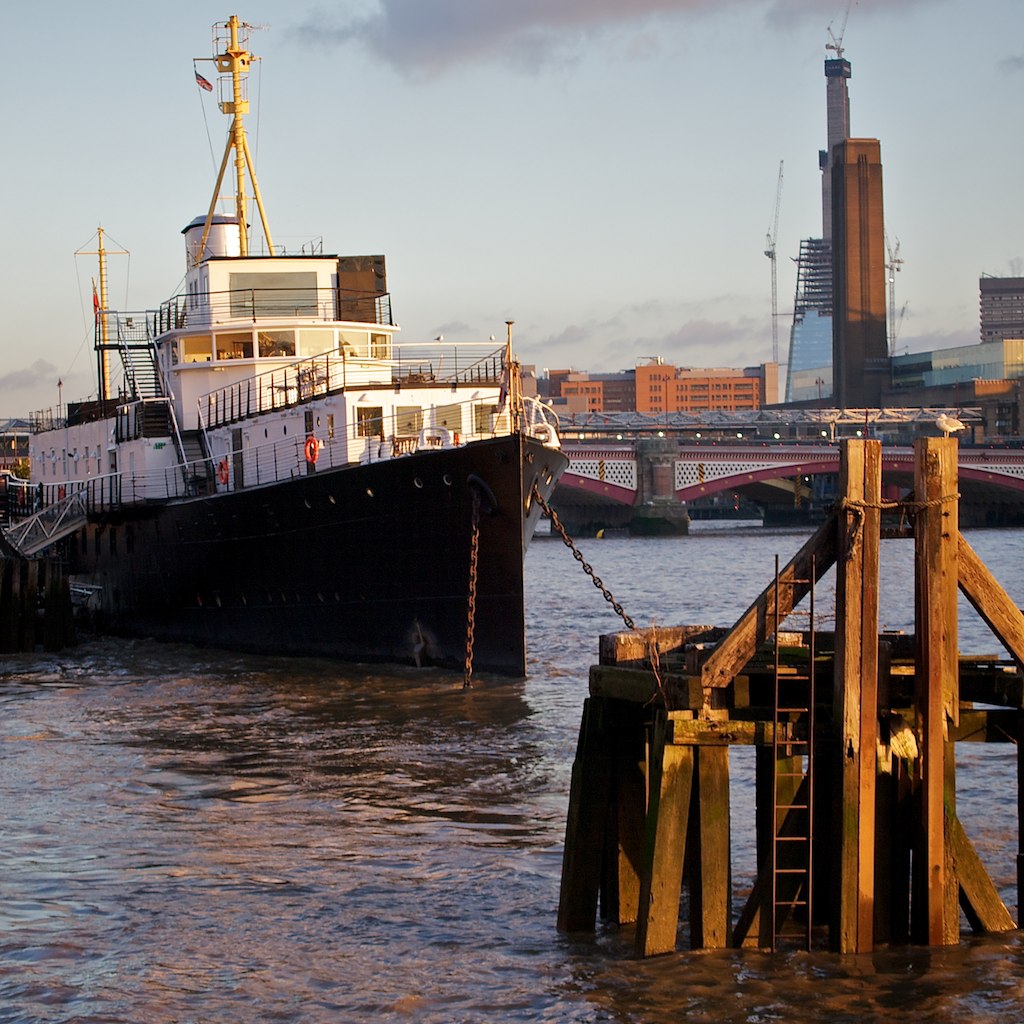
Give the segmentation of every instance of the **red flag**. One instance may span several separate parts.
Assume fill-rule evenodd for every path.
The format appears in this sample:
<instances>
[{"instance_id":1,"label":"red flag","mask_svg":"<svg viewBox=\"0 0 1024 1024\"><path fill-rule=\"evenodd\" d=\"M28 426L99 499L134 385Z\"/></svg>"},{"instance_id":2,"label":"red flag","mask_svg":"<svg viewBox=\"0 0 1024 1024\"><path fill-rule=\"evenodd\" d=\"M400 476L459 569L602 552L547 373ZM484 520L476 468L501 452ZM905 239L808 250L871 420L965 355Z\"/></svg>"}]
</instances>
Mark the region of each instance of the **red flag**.
<instances>
[{"instance_id":1,"label":"red flag","mask_svg":"<svg viewBox=\"0 0 1024 1024\"><path fill-rule=\"evenodd\" d=\"M100 308L100 301L96 290L95 281L92 282L93 297L93 301L94 317L97 316Z\"/></svg>"},{"instance_id":2,"label":"red flag","mask_svg":"<svg viewBox=\"0 0 1024 1024\"><path fill-rule=\"evenodd\" d=\"M211 92L213 88L212 84L195 70L195 76L196 82L200 87L206 91Z\"/></svg>"}]
</instances>

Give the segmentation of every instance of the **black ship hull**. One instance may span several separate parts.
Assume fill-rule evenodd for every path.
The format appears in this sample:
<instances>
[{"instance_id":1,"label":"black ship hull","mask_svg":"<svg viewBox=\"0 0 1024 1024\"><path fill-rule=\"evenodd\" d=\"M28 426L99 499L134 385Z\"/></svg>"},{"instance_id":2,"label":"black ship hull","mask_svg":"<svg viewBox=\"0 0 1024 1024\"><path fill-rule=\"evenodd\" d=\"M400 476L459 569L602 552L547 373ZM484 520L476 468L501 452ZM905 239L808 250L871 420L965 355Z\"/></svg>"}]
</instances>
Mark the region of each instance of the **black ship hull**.
<instances>
[{"instance_id":1,"label":"black ship hull","mask_svg":"<svg viewBox=\"0 0 1024 1024\"><path fill-rule=\"evenodd\" d=\"M542 510L530 495L535 482L546 499L567 462L561 452L524 436L512 435L372 463L309 473L280 483L160 504L119 508L96 516L72 539L70 557L74 579L93 594L88 601L97 624L114 633L266 653L333 657L352 662L420 663L461 669L466 663L469 595L475 575L475 610L472 638L474 669L517 676L525 675L524 553ZM475 571L470 567L475 521L479 527Z\"/></svg>"}]
</instances>

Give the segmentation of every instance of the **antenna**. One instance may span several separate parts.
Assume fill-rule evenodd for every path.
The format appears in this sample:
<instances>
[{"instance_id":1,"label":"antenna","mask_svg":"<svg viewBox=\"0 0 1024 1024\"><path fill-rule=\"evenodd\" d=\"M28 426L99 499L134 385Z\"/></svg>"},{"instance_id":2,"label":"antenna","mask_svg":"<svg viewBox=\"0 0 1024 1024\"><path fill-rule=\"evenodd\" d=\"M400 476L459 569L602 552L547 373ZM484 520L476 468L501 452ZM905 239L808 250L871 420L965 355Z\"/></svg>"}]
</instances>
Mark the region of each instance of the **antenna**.
<instances>
[{"instance_id":1,"label":"antenna","mask_svg":"<svg viewBox=\"0 0 1024 1024\"><path fill-rule=\"evenodd\" d=\"M832 24L830 23L827 29L831 42L826 44L826 50L831 50L835 52L837 59L841 59L844 51L842 43L850 11L855 0L847 0L838 37L832 31Z\"/></svg>"},{"instance_id":2,"label":"antenna","mask_svg":"<svg viewBox=\"0 0 1024 1024\"><path fill-rule=\"evenodd\" d=\"M764 253L771 261L771 292L772 314L772 356L773 362L778 363L779 358L778 339L777 280L776 244L783 180L783 161L780 160L773 221L770 229L766 237L766 247Z\"/></svg>"}]
</instances>

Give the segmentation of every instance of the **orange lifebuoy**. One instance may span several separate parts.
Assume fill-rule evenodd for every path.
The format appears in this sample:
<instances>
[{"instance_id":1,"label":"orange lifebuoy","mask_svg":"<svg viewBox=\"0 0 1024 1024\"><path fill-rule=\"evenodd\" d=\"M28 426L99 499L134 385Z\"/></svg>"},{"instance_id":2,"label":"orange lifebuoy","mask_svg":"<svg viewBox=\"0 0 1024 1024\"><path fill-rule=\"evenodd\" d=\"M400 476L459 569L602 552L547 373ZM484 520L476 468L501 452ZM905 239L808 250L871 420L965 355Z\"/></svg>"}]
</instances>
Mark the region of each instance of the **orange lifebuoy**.
<instances>
[{"instance_id":1,"label":"orange lifebuoy","mask_svg":"<svg viewBox=\"0 0 1024 1024\"><path fill-rule=\"evenodd\" d=\"M456 431L453 435L453 443L456 447L460 445L460 434Z\"/></svg>"},{"instance_id":2,"label":"orange lifebuoy","mask_svg":"<svg viewBox=\"0 0 1024 1024\"><path fill-rule=\"evenodd\" d=\"M229 478L229 467L227 459L222 459L218 466L218 479L222 485L227 485Z\"/></svg>"},{"instance_id":3,"label":"orange lifebuoy","mask_svg":"<svg viewBox=\"0 0 1024 1024\"><path fill-rule=\"evenodd\" d=\"M304 447L305 458L307 462L314 465L317 461L319 452L319 447L317 439L311 434L306 440Z\"/></svg>"}]
</instances>

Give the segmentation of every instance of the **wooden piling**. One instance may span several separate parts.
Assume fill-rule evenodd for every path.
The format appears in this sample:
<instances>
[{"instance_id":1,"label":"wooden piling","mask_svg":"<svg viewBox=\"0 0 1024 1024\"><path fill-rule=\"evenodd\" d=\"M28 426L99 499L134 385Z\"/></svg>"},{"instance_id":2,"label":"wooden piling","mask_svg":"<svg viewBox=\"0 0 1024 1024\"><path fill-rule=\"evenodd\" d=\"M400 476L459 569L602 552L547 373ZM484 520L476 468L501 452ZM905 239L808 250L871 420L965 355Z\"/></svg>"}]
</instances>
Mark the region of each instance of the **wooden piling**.
<instances>
[{"instance_id":1,"label":"wooden piling","mask_svg":"<svg viewBox=\"0 0 1024 1024\"><path fill-rule=\"evenodd\" d=\"M839 952L869 952L873 947L877 721L879 551L881 508L881 444L873 440L850 441L845 447L840 476L840 493L844 495L837 524L836 632L833 698L835 722L840 731L837 858L834 892L838 902L832 946Z\"/></svg>"},{"instance_id":2,"label":"wooden piling","mask_svg":"<svg viewBox=\"0 0 1024 1024\"><path fill-rule=\"evenodd\" d=\"M0 558L0 652L31 652L41 643L46 650L60 650L73 642L74 634L70 593L64 567L59 559L37 559Z\"/></svg>"},{"instance_id":3,"label":"wooden piling","mask_svg":"<svg viewBox=\"0 0 1024 1024\"><path fill-rule=\"evenodd\" d=\"M958 941L960 907L975 932L1009 931L1015 925L956 814L955 743L973 741L1024 743L1024 617L959 534L956 498L956 442L930 438L916 445L915 493L903 510L915 520L915 636L879 636L877 605L882 506L880 445L871 441L843 442L840 497L836 510L731 628L685 626L601 637L600 664L592 668L572 779L558 919L564 931L592 931L599 903L605 921L636 924L635 950L642 957L672 952L678 943L682 889L688 890L688 943L697 950L746 945L774 948L789 916L811 944L814 926L827 925L831 947L841 952L869 952L881 943L913 941L938 946ZM728 747L738 743L755 745L757 880L733 927ZM836 628L831 647L812 621L807 633L785 633L779 624L825 573L836 562ZM959 587L1015 660L1018 674L1008 675L1004 661L959 656L956 620ZM1024 902L1024 755L1018 754L1018 906ZM786 851L808 850L801 865ZM812 891L835 896L814 901Z\"/></svg>"},{"instance_id":4,"label":"wooden piling","mask_svg":"<svg viewBox=\"0 0 1024 1024\"><path fill-rule=\"evenodd\" d=\"M650 789L645 825L636 938L636 952L642 958L675 950L684 858L690 814L690 802L694 776L694 747L671 743L671 726L665 714L660 712L655 718L652 739Z\"/></svg>"},{"instance_id":5,"label":"wooden piling","mask_svg":"<svg viewBox=\"0 0 1024 1024\"><path fill-rule=\"evenodd\" d=\"M951 745L946 747L947 724L955 725L959 714L957 603L957 444L954 438L921 438L915 445L915 497L918 504L914 527L916 578L916 706L923 744L921 763L921 838L914 855L916 901L911 933L916 941L935 946L957 941L959 917L957 909L955 879L947 847L945 815L955 812L955 762Z\"/></svg>"}]
</instances>

